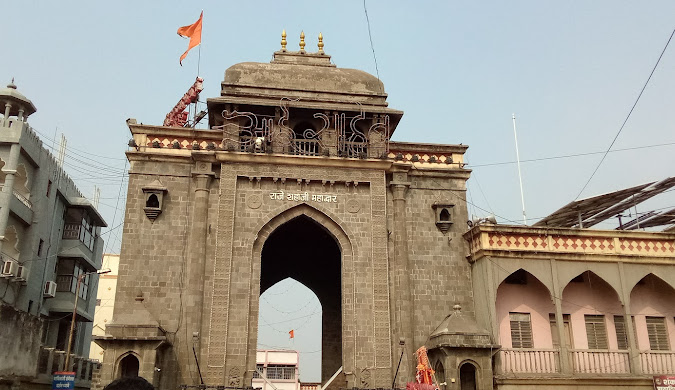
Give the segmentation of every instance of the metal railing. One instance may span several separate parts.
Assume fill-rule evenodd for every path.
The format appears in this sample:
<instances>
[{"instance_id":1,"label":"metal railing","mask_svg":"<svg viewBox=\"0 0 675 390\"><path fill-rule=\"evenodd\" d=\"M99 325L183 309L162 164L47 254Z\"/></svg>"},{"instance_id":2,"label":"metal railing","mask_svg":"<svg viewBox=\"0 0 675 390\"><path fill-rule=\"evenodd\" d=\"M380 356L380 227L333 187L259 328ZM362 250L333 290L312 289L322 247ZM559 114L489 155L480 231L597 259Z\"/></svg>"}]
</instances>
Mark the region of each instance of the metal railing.
<instances>
[{"instance_id":1,"label":"metal railing","mask_svg":"<svg viewBox=\"0 0 675 390\"><path fill-rule=\"evenodd\" d=\"M38 376L46 377L50 380L53 372L64 371L74 371L76 374L76 381L91 381L92 374L95 369L99 365L99 361L88 359L87 357L71 355L75 358L71 359L72 364L71 367L65 367L65 351L59 350L53 348L41 346L39 354L37 368Z\"/></svg>"},{"instance_id":2,"label":"metal railing","mask_svg":"<svg viewBox=\"0 0 675 390\"><path fill-rule=\"evenodd\" d=\"M556 349L501 349L499 353L501 361L501 369L502 373L555 373L560 372L560 351Z\"/></svg>"}]
</instances>

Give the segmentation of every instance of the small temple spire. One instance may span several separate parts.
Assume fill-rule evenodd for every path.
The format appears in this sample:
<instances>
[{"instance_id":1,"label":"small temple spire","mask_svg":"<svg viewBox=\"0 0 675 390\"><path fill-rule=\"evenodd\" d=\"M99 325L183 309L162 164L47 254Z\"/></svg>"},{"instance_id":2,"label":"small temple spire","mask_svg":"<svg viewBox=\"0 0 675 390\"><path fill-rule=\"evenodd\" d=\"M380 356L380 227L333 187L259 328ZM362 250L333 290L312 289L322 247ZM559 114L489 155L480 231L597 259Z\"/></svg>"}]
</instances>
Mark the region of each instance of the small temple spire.
<instances>
[{"instance_id":1,"label":"small temple spire","mask_svg":"<svg viewBox=\"0 0 675 390\"><path fill-rule=\"evenodd\" d=\"M323 49L324 45L323 40L323 36L321 32L320 31L318 38L318 43L317 45L319 50L318 53L320 54L324 54L324 50Z\"/></svg>"},{"instance_id":2,"label":"small temple spire","mask_svg":"<svg viewBox=\"0 0 675 390\"><path fill-rule=\"evenodd\" d=\"M301 53L305 53L305 35L303 30L300 35L300 41L299 45L300 47L300 51Z\"/></svg>"},{"instance_id":3,"label":"small temple spire","mask_svg":"<svg viewBox=\"0 0 675 390\"><path fill-rule=\"evenodd\" d=\"M285 29L283 29L281 36L282 36L281 43L281 50L282 52L286 52L286 48L287 42L286 38L287 36Z\"/></svg>"}]
</instances>

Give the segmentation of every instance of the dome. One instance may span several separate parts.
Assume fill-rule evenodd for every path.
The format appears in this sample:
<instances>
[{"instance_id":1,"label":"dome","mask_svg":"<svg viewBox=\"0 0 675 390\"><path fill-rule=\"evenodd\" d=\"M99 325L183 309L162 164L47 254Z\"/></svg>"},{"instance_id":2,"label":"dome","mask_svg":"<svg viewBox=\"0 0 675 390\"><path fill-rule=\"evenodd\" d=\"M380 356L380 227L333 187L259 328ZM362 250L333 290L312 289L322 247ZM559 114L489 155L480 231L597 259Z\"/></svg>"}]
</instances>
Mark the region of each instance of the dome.
<instances>
[{"instance_id":1,"label":"dome","mask_svg":"<svg viewBox=\"0 0 675 390\"><path fill-rule=\"evenodd\" d=\"M244 62L232 66L226 70L221 92L221 97L241 97L271 99L289 98L315 102L353 104L358 103L363 105L385 107L387 95L384 90L384 85L377 77L357 69L338 68L330 62L330 56L318 54L291 52L276 52L273 61L269 63Z\"/></svg>"},{"instance_id":2,"label":"dome","mask_svg":"<svg viewBox=\"0 0 675 390\"><path fill-rule=\"evenodd\" d=\"M17 91L17 88L12 79L5 89L0 89L0 101L4 105L9 102L11 106L9 116L18 116L19 110L23 109L26 117L36 112L36 109L32 102L24 95ZM4 107L0 108L0 112L4 113Z\"/></svg>"}]
</instances>

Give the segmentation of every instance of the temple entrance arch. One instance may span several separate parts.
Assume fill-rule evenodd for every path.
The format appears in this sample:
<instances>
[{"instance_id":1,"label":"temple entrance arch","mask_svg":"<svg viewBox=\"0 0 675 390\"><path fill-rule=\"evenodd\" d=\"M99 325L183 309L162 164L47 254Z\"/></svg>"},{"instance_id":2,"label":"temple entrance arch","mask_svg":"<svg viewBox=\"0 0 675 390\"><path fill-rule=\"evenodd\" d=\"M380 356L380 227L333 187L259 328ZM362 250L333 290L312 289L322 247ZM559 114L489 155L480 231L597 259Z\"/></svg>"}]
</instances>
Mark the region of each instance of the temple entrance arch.
<instances>
[{"instance_id":1,"label":"temple entrance arch","mask_svg":"<svg viewBox=\"0 0 675 390\"><path fill-rule=\"evenodd\" d=\"M260 231L253 247L254 253L254 266L258 271L259 289L258 294L250 296L253 301L250 308L258 310L260 295L270 287L287 278L291 278L313 291L319 300L322 312L321 329L321 380L324 384L344 363L343 347L347 341L343 339L343 327L345 310L343 293L345 282L343 275L350 278L344 271L346 263L350 263L353 255L351 241L340 225L327 215L303 203L284 211L269 221ZM257 324L257 312L250 319L256 322L256 329L263 324ZM249 348L257 347L257 340L254 341Z\"/></svg>"}]
</instances>

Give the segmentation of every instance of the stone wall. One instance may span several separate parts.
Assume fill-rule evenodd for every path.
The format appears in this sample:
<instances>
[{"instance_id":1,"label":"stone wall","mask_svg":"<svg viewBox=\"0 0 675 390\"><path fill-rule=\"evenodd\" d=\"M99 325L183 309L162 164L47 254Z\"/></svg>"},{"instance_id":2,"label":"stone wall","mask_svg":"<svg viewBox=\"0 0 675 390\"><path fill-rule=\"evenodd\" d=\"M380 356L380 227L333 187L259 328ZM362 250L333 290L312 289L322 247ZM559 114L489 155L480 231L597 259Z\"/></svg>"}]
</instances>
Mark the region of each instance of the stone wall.
<instances>
[{"instance_id":1,"label":"stone wall","mask_svg":"<svg viewBox=\"0 0 675 390\"><path fill-rule=\"evenodd\" d=\"M0 344L2 347L2 353L0 353L0 379L24 378L25 379L34 378L37 373L37 364L40 351L40 341L44 323L38 318L25 312L18 311L10 306L3 304L0 308Z\"/></svg>"}]
</instances>

